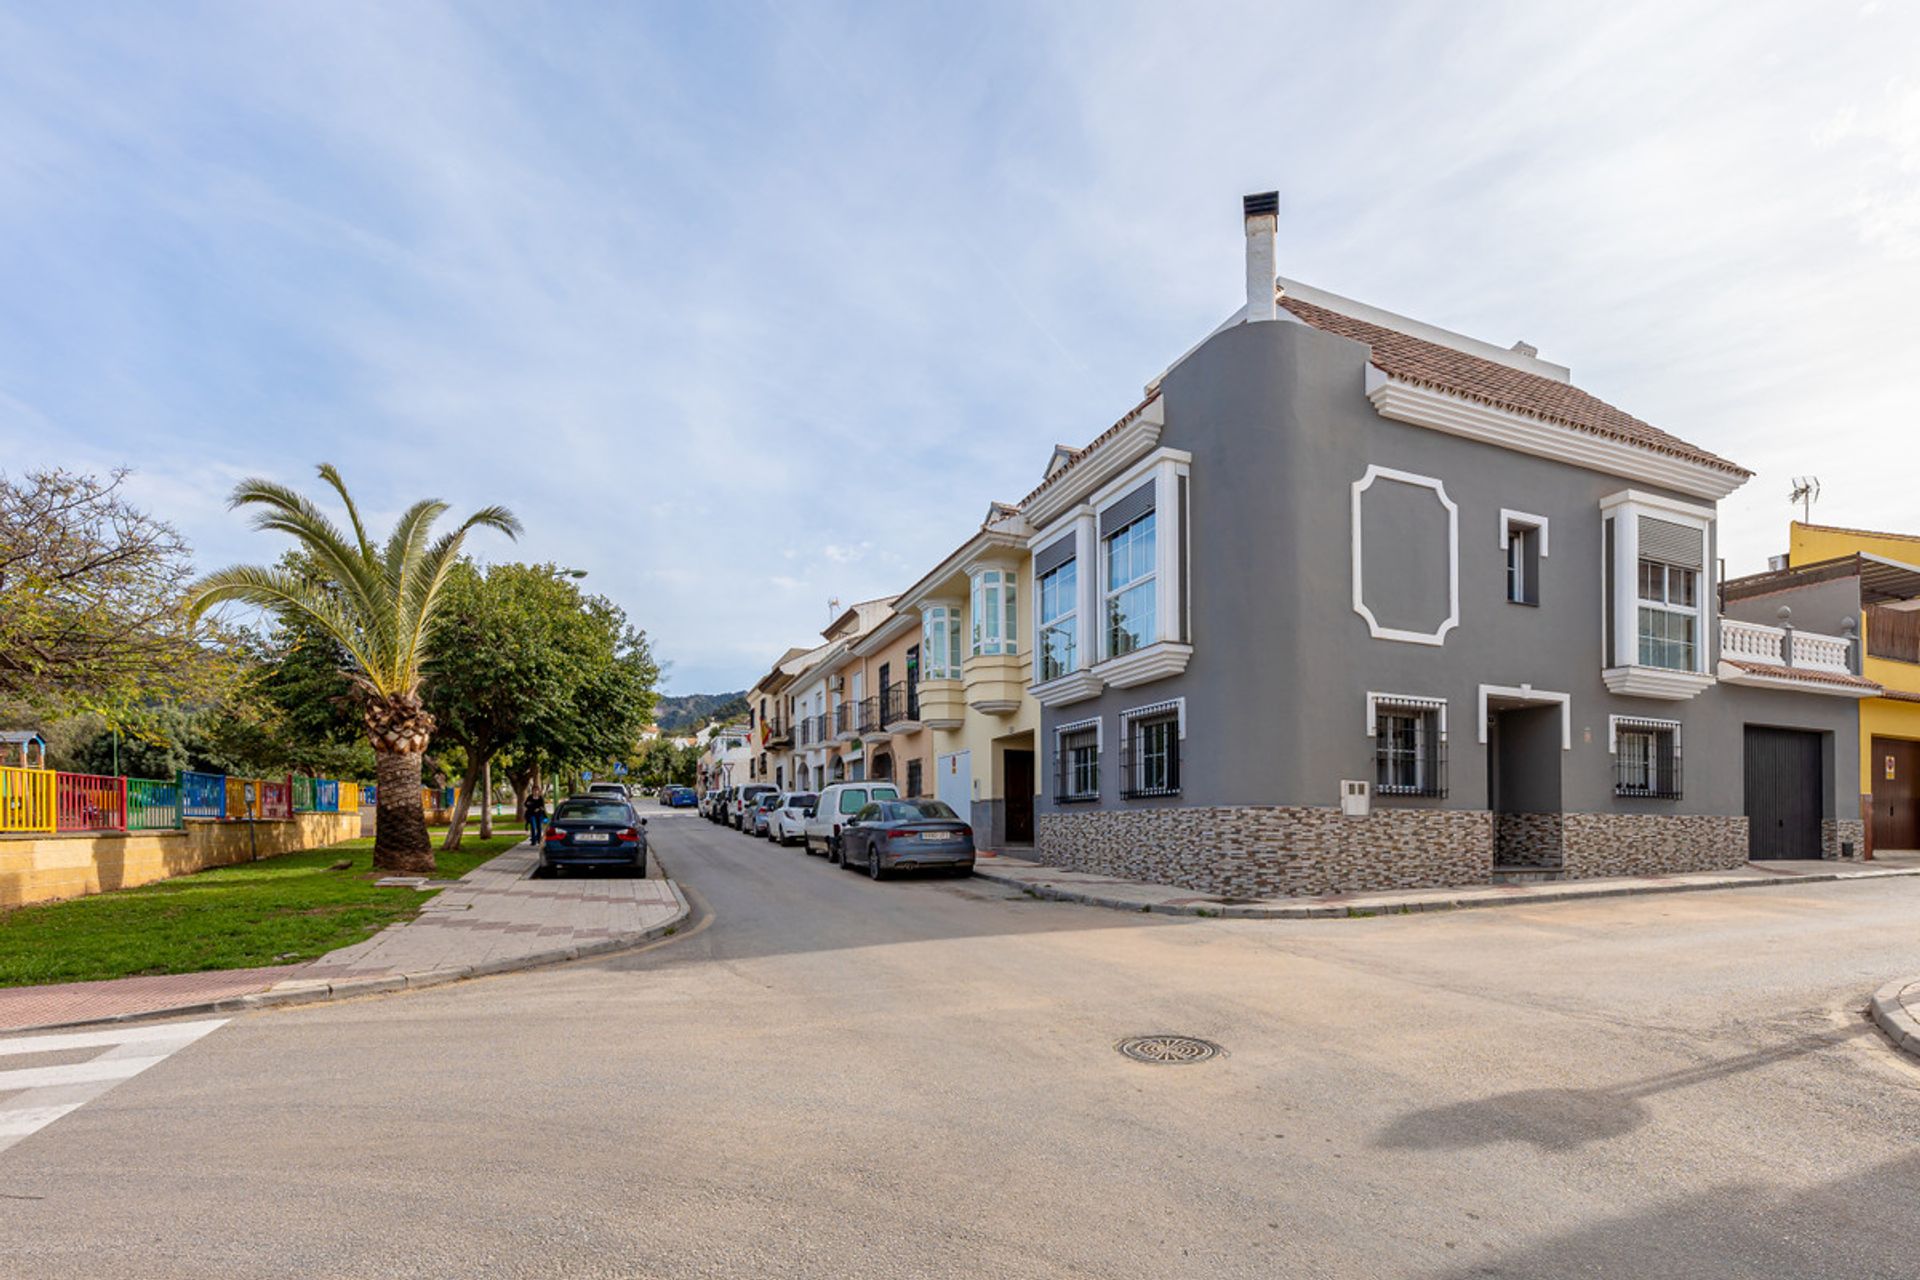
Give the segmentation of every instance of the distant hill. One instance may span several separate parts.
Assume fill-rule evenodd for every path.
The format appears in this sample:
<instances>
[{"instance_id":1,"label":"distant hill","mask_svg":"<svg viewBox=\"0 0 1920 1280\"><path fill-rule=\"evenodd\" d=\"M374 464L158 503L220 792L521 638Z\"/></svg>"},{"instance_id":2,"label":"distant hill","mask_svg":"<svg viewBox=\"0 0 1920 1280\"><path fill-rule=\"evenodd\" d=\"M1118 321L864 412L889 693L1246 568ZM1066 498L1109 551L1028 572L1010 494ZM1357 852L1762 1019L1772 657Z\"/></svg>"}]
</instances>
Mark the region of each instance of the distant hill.
<instances>
[{"instance_id":1,"label":"distant hill","mask_svg":"<svg viewBox=\"0 0 1920 1280\"><path fill-rule=\"evenodd\" d=\"M656 701L655 720L663 733L670 735L684 733L707 721L743 718L747 711L746 690L729 693L661 696Z\"/></svg>"}]
</instances>

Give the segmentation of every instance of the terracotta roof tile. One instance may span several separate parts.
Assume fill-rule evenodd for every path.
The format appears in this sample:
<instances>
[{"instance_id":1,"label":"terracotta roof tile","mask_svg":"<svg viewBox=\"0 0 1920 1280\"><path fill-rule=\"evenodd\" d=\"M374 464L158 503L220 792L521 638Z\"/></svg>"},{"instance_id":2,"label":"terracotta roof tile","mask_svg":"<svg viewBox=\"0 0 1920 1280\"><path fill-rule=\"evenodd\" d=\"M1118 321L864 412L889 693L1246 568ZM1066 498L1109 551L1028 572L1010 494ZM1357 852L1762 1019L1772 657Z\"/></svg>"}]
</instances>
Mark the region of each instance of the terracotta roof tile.
<instances>
[{"instance_id":1,"label":"terracotta roof tile","mask_svg":"<svg viewBox=\"0 0 1920 1280\"><path fill-rule=\"evenodd\" d=\"M1563 381L1515 369L1497 362L1346 315L1282 294L1279 303L1287 312L1312 327L1367 344L1372 350L1372 362L1389 376L1559 424L1602 437L1628 443L1740 475L1753 474L1738 465L1662 431Z\"/></svg>"},{"instance_id":2,"label":"terracotta roof tile","mask_svg":"<svg viewBox=\"0 0 1920 1280\"><path fill-rule=\"evenodd\" d=\"M1877 682L1850 674L1831 672L1802 667L1789 667L1746 660L1722 658L1723 662L1753 674L1780 679L1786 679L1881 691L1882 687Z\"/></svg>"},{"instance_id":3,"label":"terracotta roof tile","mask_svg":"<svg viewBox=\"0 0 1920 1280\"><path fill-rule=\"evenodd\" d=\"M1069 472L1098 446L1118 433L1159 397L1159 392L1155 390L1087 445L1072 452L1068 460L1023 498L1018 506L1023 507Z\"/></svg>"}]
</instances>

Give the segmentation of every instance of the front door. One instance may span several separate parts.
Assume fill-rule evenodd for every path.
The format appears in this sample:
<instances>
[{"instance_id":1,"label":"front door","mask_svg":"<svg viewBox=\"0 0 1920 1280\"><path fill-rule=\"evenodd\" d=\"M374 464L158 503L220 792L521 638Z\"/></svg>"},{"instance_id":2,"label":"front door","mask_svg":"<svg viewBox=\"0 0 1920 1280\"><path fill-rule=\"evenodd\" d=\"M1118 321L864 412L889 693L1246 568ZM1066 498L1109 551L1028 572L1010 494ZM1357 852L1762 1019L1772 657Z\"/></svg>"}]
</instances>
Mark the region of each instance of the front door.
<instances>
[{"instance_id":1,"label":"front door","mask_svg":"<svg viewBox=\"0 0 1920 1280\"><path fill-rule=\"evenodd\" d=\"M1749 825L1749 857L1756 859L1816 859L1821 857L1821 821L1822 745L1819 733L1749 725L1745 728L1744 803Z\"/></svg>"},{"instance_id":2,"label":"front door","mask_svg":"<svg viewBox=\"0 0 1920 1280\"><path fill-rule=\"evenodd\" d=\"M1004 752L1006 820L1006 840L1007 844L1030 845L1034 842L1034 753L1030 750L1009 750Z\"/></svg>"},{"instance_id":3,"label":"front door","mask_svg":"<svg viewBox=\"0 0 1920 1280\"><path fill-rule=\"evenodd\" d=\"M1875 736L1871 741L1872 840L1875 853L1886 850L1909 850L1920 848L1920 783L1920 742Z\"/></svg>"}]
</instances>

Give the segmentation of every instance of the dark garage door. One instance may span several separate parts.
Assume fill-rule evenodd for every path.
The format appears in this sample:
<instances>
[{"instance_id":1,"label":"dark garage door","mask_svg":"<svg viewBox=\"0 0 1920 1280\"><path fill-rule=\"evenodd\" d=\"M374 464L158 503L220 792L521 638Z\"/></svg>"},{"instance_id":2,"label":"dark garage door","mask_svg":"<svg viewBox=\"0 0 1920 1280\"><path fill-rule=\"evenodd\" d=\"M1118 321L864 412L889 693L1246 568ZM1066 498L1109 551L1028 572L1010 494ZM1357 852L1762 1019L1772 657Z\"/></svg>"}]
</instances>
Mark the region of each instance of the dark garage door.
<instances>
[{"instance_id":1,"label":"dark garage door","mask_svg":"<svg viewBox=\"0 0 1920 1280\"><path fill-rule=\"evenodd\" d=\"M1819 733L1749 726L1745 730L1744 794L1746 815L1749 821L1749 856L1758 859L1820 858L1821 852L1821 805L1822 745Z\"/></svg>"}]
</instances>

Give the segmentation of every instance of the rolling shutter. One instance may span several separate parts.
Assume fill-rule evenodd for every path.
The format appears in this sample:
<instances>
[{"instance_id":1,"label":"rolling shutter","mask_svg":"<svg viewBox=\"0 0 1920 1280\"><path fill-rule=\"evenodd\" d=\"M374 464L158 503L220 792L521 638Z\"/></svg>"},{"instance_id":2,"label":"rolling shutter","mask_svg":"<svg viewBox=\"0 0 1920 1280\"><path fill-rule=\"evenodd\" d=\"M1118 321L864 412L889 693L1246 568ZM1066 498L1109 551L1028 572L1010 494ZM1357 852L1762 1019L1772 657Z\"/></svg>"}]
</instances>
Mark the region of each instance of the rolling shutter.
<instances>
[{"instance_id":1,"label":"rolling shutter","mask_svg":"<svg viewBox=\"0 0 1920 1280\"><path fill-rule=\"evenodd\" d=\"M1105 538L1119 531L1155 509L1155 483L1149 480L1101 512L1099 519L1101 537Z\"/></svg>"},{"instance_id":2,"label":"rolling shutter","mask_svg":"<svg viewBox=\"0 0 1920 1280\"><path fill-rule=\"evenodd\" d=\"M1699 529L1643 515L1639 517L1639 554L1641 558L1697 570L1703 567L1704 532Z\"/></svg>"},{"instance_id":3,"label":"rolling shutter","mask_svg":"<svg viewBox=\"0 0 1920 1280\"><path fill-rule=\"evenodd\" d=\"M1041 577L1075 558L1076 550L1076 540L1074 535L1070 533L1035 553L1034 559L1034 573L1036 578Z\"/></svg>"}]
</instances>

